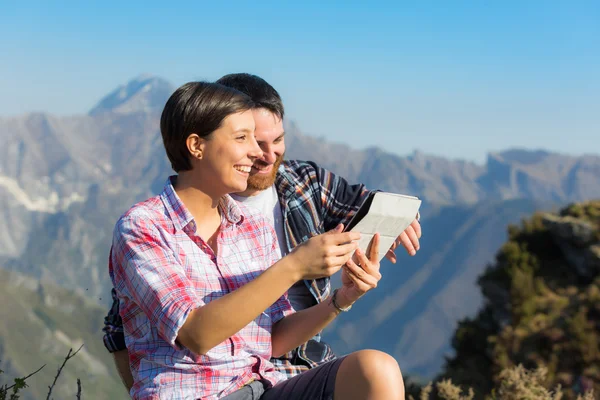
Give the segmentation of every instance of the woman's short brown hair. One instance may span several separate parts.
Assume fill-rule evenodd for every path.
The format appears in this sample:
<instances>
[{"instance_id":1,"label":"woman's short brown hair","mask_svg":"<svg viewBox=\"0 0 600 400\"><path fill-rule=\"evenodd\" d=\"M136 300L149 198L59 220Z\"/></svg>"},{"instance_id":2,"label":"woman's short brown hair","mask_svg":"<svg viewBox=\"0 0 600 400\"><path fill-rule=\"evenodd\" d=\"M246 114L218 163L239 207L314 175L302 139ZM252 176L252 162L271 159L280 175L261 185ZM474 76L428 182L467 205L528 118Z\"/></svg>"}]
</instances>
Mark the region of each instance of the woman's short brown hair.
<instances>
[{"instance_id":1,"label":"woman's short brown hair","mask_svg":"<svg viewBox=\"0 0 600 400\"><path fill-rule=\"evenodd\" d=\"M191 170L190 154L187 147L186 141L190 134L194 133L203 138L210 139L212 133L220 127L223 121L227 116L252 109L255 105L248 96L234 89L216 83L202 82L189 82L178 88L169 98L162 112L160 126L164 146L172 167L175 172Z\"/></svg>"}]
</instances>

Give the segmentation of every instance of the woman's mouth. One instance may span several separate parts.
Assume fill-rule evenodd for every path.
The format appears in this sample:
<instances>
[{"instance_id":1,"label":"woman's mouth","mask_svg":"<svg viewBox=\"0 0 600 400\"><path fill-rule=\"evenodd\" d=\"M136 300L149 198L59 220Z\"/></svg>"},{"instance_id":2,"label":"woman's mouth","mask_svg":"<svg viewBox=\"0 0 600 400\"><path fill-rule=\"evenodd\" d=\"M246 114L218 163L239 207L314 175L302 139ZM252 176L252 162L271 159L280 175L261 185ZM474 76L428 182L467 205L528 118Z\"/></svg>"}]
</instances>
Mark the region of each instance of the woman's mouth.
<instances>
[{"instance_id":1,"label":"woman's mouth","mask_svg":"<svg viewBox=\"0 0 600 400\"><path fill-rule=\"evenodd\" d=\"M251 170L251 166L250 166L237 165L233 168L240 172L247 174L249 174Z\"/></svg>"}]
</instances>

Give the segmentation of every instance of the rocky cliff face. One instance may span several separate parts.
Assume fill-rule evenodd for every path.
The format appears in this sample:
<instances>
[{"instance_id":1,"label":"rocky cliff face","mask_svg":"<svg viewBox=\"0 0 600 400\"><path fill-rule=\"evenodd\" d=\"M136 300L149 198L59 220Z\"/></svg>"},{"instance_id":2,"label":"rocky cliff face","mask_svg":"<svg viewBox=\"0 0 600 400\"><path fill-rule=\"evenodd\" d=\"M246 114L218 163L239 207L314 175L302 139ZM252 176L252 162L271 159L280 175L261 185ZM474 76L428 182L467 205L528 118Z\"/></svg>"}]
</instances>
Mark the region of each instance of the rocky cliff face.
<instances>
[{"instance_id":1,"label":"rocky cliff face","mask_svg":"<svg viewBox=\"0 0 600 400\"><path fill-rule=\"evenodd\" d=\"M555 245L559 247L565 259L577 272L581 277L589 279L600 274L600 238L597 224L580 216L576 217L567 214L566 216L556 216L548 214L543 216L542 222L545 228L550 232L553 237ZM594 207L591 203L582 207Z\"/></svg>"},{"instance_id":2,"label":"rocky cliff face","mask_svg":"<svg viewBox=\"0 0 600 400\"><path fill-rule=\"evenodd\" d=\"M90 110L89 115L93 116L108 113L129 114L133 112L161 112L168 98L175 89L173 85L164 79L144 74L119 87L105 97L95 106Z\"/></svg>"},{"instance_id":3,"label":"rocky cliff face","mask_svg":"<svg viewBox=\"0 0 600 400\"><path fill-rule=\"evenodd\" d=\"M563 386L565 397L570 399L590 389L600 393L600 251L600 201L570 205L557 214L540 213L509 230L509 240L498 253L495 264L488 269L479 281L484 298L484 307L475 318L462 321L454 336L453 345L457 353L447 362L444 376L452 378L454 382L475 387L479 393L487 393L498 382L502 370L522 363L526 368L544 367L548 368L547 387Z\"/></svg>"}]
</instances>

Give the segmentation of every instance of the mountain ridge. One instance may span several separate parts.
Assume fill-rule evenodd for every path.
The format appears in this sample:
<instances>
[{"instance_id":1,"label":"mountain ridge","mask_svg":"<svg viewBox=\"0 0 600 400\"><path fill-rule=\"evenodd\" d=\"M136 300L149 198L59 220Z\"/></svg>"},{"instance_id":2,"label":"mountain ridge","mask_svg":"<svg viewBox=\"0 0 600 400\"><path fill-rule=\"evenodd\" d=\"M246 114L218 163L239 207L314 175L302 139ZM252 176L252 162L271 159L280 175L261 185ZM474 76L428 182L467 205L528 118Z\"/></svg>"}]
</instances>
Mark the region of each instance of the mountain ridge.
<instances>
[{"instance_id":1,"label":"mountain ridge","mask_svg":"<svg viewBox=\"0 0 600 400\"><path fill-rule=\"evenodd\" d=\"M385 278L378 289L354 307L352 315L343 315L325 334L338 353L362 347L382 348L393 354L412 371L425 375L433 374L449 348L453 323L471 313L479 300L475 281L505 239L505 226L532 211L600 197L600 157L592 155L578 157L542 151L509 150L490 153L485 165L463 160L453 160L416 151L405 158L375 147L362 150L305 135L293 121L286 121L287 158L312 160L354 183L363 182L370 188L415 195L423 199L422 220L424 233L421 250L414 258L399 254L399 265L382 265ZM141 92L145 77L132 86L129 102L115 94L121 89L110 92L101 108L89 115L58 117L42 113L0 119L0 211L5 222L0 228L0 264L11 270L54 282L107 308L110 288L106 265L114 223L131 205L160 191L168 175L173 174L164 152L159 130L160 109L148 105L157 104L155 93ZM363 318L376 308L381 321L377 332L368 336ZM419 338L431 344L417 357L410 345ZM389 340L384 340L387 332L398 332ZM430 321L445 320L438 327Z\"/></svg>"}]
</instances>

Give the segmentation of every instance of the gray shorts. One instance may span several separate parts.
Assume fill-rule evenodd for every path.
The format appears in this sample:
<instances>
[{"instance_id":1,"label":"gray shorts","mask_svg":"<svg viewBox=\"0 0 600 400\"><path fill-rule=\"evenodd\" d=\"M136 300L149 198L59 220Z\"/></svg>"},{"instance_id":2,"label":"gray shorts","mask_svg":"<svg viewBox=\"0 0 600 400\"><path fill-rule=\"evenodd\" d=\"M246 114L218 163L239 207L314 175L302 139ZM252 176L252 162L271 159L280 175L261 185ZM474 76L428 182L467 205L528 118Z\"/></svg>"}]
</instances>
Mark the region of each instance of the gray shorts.
<instances>
[{"instance_id":1,"label":"gray shorts","mask_svg":"<svg viewBox=\"0 0 600 400\"><path fill-rule=\"evenodd\" d=\"M255 381L247 385L235 392L221 399L224 400L279 400L283 399L288 400L333 400L336 378L338 370L344 358L343 357L324 364L285 381L281 382L273 387L266 387L261 381Z\"/></svg>"}]
</instances>

